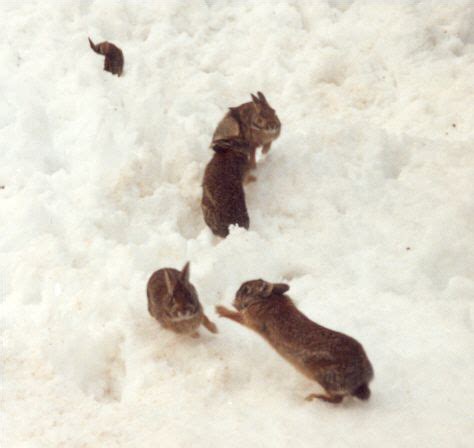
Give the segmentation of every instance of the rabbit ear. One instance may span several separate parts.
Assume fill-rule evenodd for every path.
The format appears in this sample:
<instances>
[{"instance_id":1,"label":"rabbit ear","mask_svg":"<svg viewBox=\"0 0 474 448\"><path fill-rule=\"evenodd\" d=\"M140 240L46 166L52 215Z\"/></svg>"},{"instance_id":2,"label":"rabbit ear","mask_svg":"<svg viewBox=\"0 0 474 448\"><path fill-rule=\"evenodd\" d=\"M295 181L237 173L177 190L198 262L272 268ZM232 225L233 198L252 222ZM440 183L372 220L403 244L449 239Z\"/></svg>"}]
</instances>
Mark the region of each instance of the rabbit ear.
<instances>
[{"instance_id":1,"label":"rabbit ear","mask_svg":"<svg viewBox=\"0 0 474 448\"><path fill-rule=\"evenodd\" d=\"M100 52L98 48L98 46L96 46L90 38L88 38L90 45L91 49L97 53L101 54L100 53Z\"/></svg>"},{"instance_id":2,"label":"rabbit ear","mask_svg":"<svg viewBox=\"0 0 474 448\"><path fill-rule=\"evenodd\" d=\"M184 266L181 272L180 278L184 281L189 282L189 278L190 264L188 261Z\"/></svg>"},{"instance_id":3,"label":"rabbit ear","mask_svg":"<svg viewBox=\"0 0 474 448\"><path fill-rule=\"evenodd\" d=\"M262 281L263 283L260 289L259 295L260 295L263 297L267 297L272 293L273 285L270 283L263 281Z\"/></svg>"},{"instance_id":4,"label":"rabbit ear","mask_svg":"<svg viewBox=\"0 0 474 448\"><path fill-rule=\"evenodd\" d=\"M272 292L278 294L283 294L289 290L290 288L288 284L281 283L277 283L272 285Z\"/></svg>"},{"instance_id":5,"label":"rabbit ear","mask_svg":"<svg viewBox=\"0 0 474 448\"><path fill-rule=\"evenodd\" d=\"M261 102L262 103L266 105L268 105L268 103L265 97L262 92L258 91L260 92L257 92L258 97Z\"/></svg>"},{"instance_id":6,"label":"rabbit ear","mask_svg":"<svg viewBox=\"0 0 474 448\"><path fill-rule=\"evenodd\" d=\"M167 291L170 296L173 292L173 288L169 274L167 270L164 271L164 277Z\"/></svg>"},{"instance_id":7,"label":"rabbit ear","mask_svg":"<svg viewBox=\"0 0 474 448\"><path fill-rule=\"evenodd\" d=\"M251 97L254 103L256 104L260 104L260 101L255 95L251 94Z\"/></svg>"}]
</instances>

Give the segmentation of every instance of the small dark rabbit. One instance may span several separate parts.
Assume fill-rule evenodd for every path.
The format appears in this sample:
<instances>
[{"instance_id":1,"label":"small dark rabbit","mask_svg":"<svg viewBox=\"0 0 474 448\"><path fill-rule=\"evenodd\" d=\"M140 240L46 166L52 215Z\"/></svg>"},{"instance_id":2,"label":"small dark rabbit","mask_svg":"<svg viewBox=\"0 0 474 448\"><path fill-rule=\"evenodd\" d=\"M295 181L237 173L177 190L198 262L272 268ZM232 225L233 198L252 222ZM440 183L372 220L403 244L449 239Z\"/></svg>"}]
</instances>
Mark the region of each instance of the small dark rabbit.
<instances>
[{"instance_id":1,"label":"small dark rabbit","mask_svg":"<svg viewBox=\"0 0 474 448\"><path fill-rule=\"evenodd\" d=\"M215 324L211 322L203 312L196 290L193 285L189 282L189 263L186 263L181 272L172 268L164 268L157 271L152 275L148 282L147 288L148 308L149 313L165 328L181 334L189 334L194 337L198 337L198 328L202 323L211 333L217 333L217 328Z\"/></svg>"},{"instance_id":2,"label":"small dark rabbit","mask_svg":"<svg viewBox=\"0 0 474 448\"><path fill-rule=\"evenodd\" d=\"M237 138L219 140L213 143L214 154L205 171L202 187L203 193L201 205L205 221L215 235L225 237L229 234L228 225L236 224L241 227L249 229L249 218L246 206L243 184L249 168L250 145L244 140Z\"/></svg>"},{"instance_id":3,"label":"small dark rabbit","mask_svg":"<svg viewBox=\"0 0 474 448\"><path fill-rule=\"evenodd\" d=\"M120 77L123 71L124 59L122 50L113 44L109 42L103 42L95 45L89 37L90 47L97 53L105 56L104 66L104 70L110 72L119 76Z\"/></svg>"},{"instance_id":4,"label":"small dark rabbit","mask_svg":"<svg viewBox=\"0 0 474 448\"><path fill-rule=\"evenodd\" d=\"M251 169L256 167L256 160L255 156L257 147L263 146L262 151L264 154L269 151L272 143L280 134L281 128L281 124L275 110L270 106L262 92L257 92L257 97L251 93L252 101L236 107L229 108L229 111L219 123L214 133L212 140L213 143L218 140L239 137L247 141L251 145L250 164Z\"/></svg>"},{"instance_id":5,"label":"small dark rabbit","mask_svg":"<svg viewBox=\"0 0 474 448\"><path fill-rule=\"evenodd\" d=\"M277 352L308 378L317 381L325 390L326 394L308 394L307 401L316 398L333 403L340 403L345 396L354 396L365 401L371 396L368 384L373 377L373 369L361 344L351 337L316 324L299 311L289 297L285 294L289 289L288 284L274 284L261 280L252 280L242 284L237 292L233 305L238 311L232 311L222 306L216 307L217 314L235 321L255 331L268 341Z\"/></svg>"}]
</instances>

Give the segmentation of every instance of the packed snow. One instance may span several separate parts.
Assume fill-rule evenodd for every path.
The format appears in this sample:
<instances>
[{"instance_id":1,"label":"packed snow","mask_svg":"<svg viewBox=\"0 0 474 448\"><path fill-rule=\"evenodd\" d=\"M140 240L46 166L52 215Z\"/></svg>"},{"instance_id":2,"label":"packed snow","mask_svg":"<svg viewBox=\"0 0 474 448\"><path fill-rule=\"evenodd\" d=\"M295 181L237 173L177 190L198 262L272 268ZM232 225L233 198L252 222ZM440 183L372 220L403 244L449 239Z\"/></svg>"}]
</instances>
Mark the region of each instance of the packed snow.
<instances>
[{"instance_id":1,"label":"packed snow","mask_svg":"<svg viewBox=\"0 0 474 448\"><path fill-rule=\"evenodd\" d=\"M233 2L207 0L139 2L80 1L41 1L0 3L0 156L2 377L1 381L2 447L400 447L473 447L474 439L474 2L285 1ZM296 305L314 321L357 338L364 346L376 373L369 402L347 399L340 405L304 400L305 395L321 390L286 363L257 334L215 315L214 305L229 305L242 281L258 278L287 283ZM260 89L282 121L282 133L267 156L259 156L258 181L246 187L251 229L234 228L225 241L213 236L204 223L200 208L202 174L211 154L209 145L212 133L229 106L238 106ZM191 277L207 315L220 327L216 336L201 328L199 340L166 332L147 312L145 288L151 273L162 267L180 268L190 260ZM90 50L88 36L96 42L108 40L124 50L125 64L122 78L103 71L103 58Z\"/></svg>"}]
</instances>

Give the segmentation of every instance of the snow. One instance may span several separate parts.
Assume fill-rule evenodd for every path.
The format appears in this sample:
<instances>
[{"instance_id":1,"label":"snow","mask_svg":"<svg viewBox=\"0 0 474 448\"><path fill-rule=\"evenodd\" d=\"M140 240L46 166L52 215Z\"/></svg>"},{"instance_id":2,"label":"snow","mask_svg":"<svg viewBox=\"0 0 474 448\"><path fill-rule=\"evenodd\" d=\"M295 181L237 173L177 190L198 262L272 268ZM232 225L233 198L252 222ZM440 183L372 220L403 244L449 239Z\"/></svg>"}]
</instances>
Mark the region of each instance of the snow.
<instances>
[{"instance_id":1,"label":"snow","mask_svg":"<svg viewBox=\"0 0 474 448\"><path fill-rule=\"evenodd\" d=\"M474 3L469 1L437 2L316 1L246 2L160 1L2 2L0 16L0 182L1 246L0 274L2 349L2 447L310 447L472 447L474 443L474 154ZM339 406L302 399L319 388L290 367L258 335L214 315L215 304L229 305L242 282L254 278L289 282L291 298L314 321L356 337L364 346L376 372L370 402L348 400ZM208 148L212 132L228 107L243 103L257 90L263 91L282 121L282 134L258 166L258 181L246 188L251 230L233 229L227 240L216 239L204 225L200 209L201 177L211 154ZM203 328L199 340L177 336L160 328L146 310L145 284L153 271L164 266L179 268L190 259L192 279L208 316L219 325L220 334L212 335ZM89 50L88 35L97 43L107 39L122 48L126 62L121 79L102 70L103 58Z\"/></svg>"}]
</instances>

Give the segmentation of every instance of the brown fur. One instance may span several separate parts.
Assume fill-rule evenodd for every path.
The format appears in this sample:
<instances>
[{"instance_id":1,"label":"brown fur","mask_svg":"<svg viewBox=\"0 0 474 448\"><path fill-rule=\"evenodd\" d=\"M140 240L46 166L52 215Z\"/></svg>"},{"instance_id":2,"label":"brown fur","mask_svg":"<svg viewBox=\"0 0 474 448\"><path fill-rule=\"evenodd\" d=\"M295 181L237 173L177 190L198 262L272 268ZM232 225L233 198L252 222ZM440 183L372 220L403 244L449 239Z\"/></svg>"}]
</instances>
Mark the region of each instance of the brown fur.
<instances>
[{"instance_id":1,"label":"brown fur","mask_svg":"<svg viewBox=\"0 0 474 448\"><path fill-rule=\"evenodd\" d=\"M165 328L181 334L190 334L194 337L198 336L197 329L202 323L211 333L217 333L217 327L207 317L203 312L202 307L199 301L196 289L189 281L189 263L187 263L181 272L172 268L164 268L157 271L150 277L147 287L148 309L149 313Z\"/></svg>"},{"instance_id":2,"label":"brown fur","mask_svg":"<svg viewBox=\"0 0 474 448\"><path fill-rule=\"evenodd\" d=\"M242 227L249 229L249 218L246 206L243 184L247 173L250 148L247 142L241 139L236 138L216 141L213 146L215 152L205 171L202 187L203 193L201 205L205 221L215 235L226 237L229 232L228 228L232 223Z\"/></svg>"},{"instance_id":3,"label":"brown fur","mask_svg":"<svg viewBox=\"0 0 474 448\"><path fill-rule=\"evenodd\" d=\"M307 399L319 398L332 403L340 403L344 396L355 396L366 401L370 395L368 384L373 377L373 369L361 344L347 335L329 329L315 323L298 310L290 298L284 294L290 287L285 284L272 284L259 279L243 283L237 293L233 305L239 311L235 312L221 306L216 308L219 315L235 321L257 332L282 356L307 377L318 382L326 391L326 395L310 394Z\"/></svg>"},{"instance_id":4,"label":"brown fur","mask_svg":"<svg viewBox=\"0 0 474 448\"><path fill-rule=\"evenodd\" d=\"M212 142L223 139L238 137L247 141L251 147L250 167L255 169L256 163L255 154L258 147L263 146L262 153L267 153L270 149L272 142L279 136L281 129L281 124L277 115L268 103L264 95L260 92L257 92L258 97L251 95L253 101L239 105L238 107L231 107L229 111L219 123L213 135Z\"/></svg>"},{"instance_id":5,"label":"brown fur","mask_svg":"<svg viewBox=\"0 0 474 448\"><path fill-rule=\"evenodd\" d=\"M104 70L110 72L119 76L120 77L123 71L124 59L122 50L113 44L109 42L103 42L95 45L89 37L90 47L97 53L105 56L104 66Z\"/></svg>"}]
</instances>

